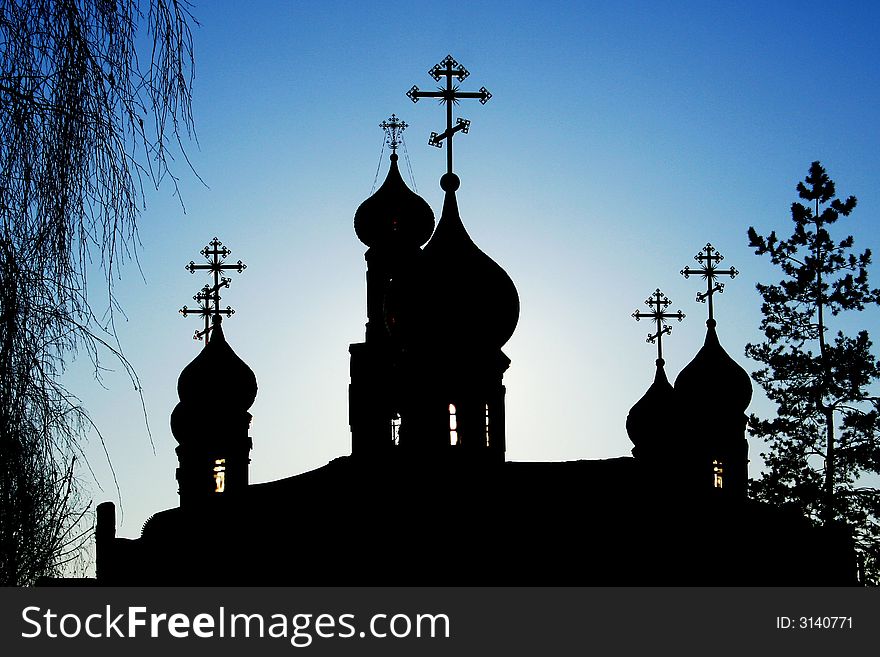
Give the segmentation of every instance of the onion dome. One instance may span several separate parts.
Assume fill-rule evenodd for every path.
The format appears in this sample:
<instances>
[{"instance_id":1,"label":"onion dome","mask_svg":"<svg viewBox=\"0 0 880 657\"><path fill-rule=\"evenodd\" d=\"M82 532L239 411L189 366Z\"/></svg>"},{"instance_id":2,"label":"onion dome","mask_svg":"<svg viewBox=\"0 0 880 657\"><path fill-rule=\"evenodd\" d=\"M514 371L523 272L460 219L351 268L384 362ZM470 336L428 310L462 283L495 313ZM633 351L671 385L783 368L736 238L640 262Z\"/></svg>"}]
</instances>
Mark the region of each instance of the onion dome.
<instances>
[{"instance_id":1,"label":"onion dome","mask_svg":"<svg viewBox=\"0 0 880 657\"><path fill-rule=\"evenodd\" d=\"M635 447L633 451L634 456L638 456L648 450L653 450L661 446L652 443L652 439L657 439L662 434L664 424L669 420L675 421L677 417L677 396L673 387L669 382L664 369L664 359L656 360L657 367L654 381L640 400L631 408L626 421L626 430Z\"/></svg>"},{"instance_id":2,"label":"onion dome","mask_svg":"<svg viewBox=\"0 0 880 657\"><path fill-rule=\"evenodd\" d=\"M225 339L219 316L216 315L208 343L200 352L183 370L178 379L178 393L180 400L172 413L171 422L172 431L179 442L191 434L192 424L197 420L203 422L207 418L220 414L225 417L238 413L246 413L254 401L257 393L257 382L254 372L232 349Z\"/></svg>"},{"instance_id":3,"label":"onion dome","mask_svg":"<svg viewBox=\"0 0 880 657\"><path fill-rule=\"evenodd\" d=\"M720 414L729 412L744 413L752 397L752 386L748 373L727 354L720 344L715 328L716 323L713 318L707 321L707 331L704 344L694 358L679 374L675 382L675 390L681 400L690 407L696 406Z\"/></svg>"},{"instance_id":4,"label":"onion dome","mask_svg":"<svg viewBox=\"0 0 880 657\"><path fill-rule=\"evenodd\" d=\"M411 336L430 345L485 347L501 348L511 336L518 322L520 307L518 294L513 282L505 271L494 261L477 247L468 234L460 217L455 194L459 186L459 179L455 174L447 173L441 179L441 186L446 193L441 219L433 236L421 254L415 292L417 296Z\"/></svg>"},{"instance_id":5,"label":"onion dome","mask_svg":"<svg viewBox=\"0 0 880 657\"><path fill-rule=\"evenodd\" d=\"M419 247L429 239L434 228L434 214L427 202L408 187L401 176L397 163L398 157L394 152L390 157L391 163L386 179L376 192L362 203L355 213L354 222L355 231L359 239L369 247L390 243Z\"/></svg>"}]
</instances>

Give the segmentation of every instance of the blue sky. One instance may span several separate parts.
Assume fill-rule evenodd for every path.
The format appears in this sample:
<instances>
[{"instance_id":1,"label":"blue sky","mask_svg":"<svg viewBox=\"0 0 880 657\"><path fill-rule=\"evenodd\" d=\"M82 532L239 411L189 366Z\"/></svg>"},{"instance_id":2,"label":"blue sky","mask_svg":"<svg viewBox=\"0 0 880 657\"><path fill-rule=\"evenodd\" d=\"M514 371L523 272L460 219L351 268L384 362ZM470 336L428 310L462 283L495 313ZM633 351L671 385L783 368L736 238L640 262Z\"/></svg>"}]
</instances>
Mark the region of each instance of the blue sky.
<instances>
[{"instance_id":1,"label":"blue sky","mask_svg":"<svg viewBox=\"0 0 880 657\"><path fill-rule=\"evenodd\" d=\"M403 94L412 86L433 87L426 71L449 53L472 72L464 88L486 87L494 94L489 104L463 103L457 115L472 120L470 134L456 138L456 170L463 180L458 197L463 220L476 243L506 269L517 285L522 305L520 324L505 350L513 362L506 376L509 460L604 458L630 454L624 418L651 381L656 348L644 342L650 326L629 316L659 286L688 317L663 341L668 373L673 378L702 345L707 308L693 299L701 284L678 273L709 240L741 273L715 301L721 341L731 355L750 371L743 345L759 340L760 302L753 285L779 276L747 247L746 229L789 234L789 207L812 160L822 160L843 195L856 194L860 206L840 228L855 235L857 248L880 246L880 130L876 114L880 92L880 10L874 3L608 2L359 3L297 1L197 2L195 109L198 141L187 148L204 186L177 161L185 213L168 186L149 194L140 225L142 278L134 265L125 269L116 291L129 319L120 326L121 345L139 373L156 453L150 445L138 396L120 371L106 374L103 387L93 383L83 362L69 376L103 433L119 480L125 513L119 534L134 537L149 514L177 504L174 447L167 420L176 401L176 377L200 347L190 338L199 321L176 315L208 279L183 268L215 234L248 265L223 298L238 311L225 326L228 341L256 372L260 389L253 411L251 481L268 481L312 469L350 451L347 418L348 344L364 339L365 301L363 246L353 233L352 214L372 189L383 136L377 124L395 112L411 125L404 135L418 190L439 215L444 157L426 139L444 126L443 110L430 100L413 105ZM95 437L88 449L101 486L96 501L117 496ZM876 327L878 314L875 310L841 321L840 328ZM770 409L757 390L750 410L766 414Z\"/></svg>"}]
</instances>

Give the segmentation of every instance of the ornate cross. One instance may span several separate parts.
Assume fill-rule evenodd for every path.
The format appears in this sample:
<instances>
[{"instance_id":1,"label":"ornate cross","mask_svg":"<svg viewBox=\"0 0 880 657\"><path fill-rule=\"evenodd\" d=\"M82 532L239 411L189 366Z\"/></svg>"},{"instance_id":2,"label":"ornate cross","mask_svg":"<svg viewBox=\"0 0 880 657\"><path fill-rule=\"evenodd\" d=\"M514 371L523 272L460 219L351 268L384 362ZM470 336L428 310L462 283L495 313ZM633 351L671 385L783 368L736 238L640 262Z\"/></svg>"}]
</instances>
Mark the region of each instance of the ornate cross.
<instances>
[{"instance_id":1,"label":"ornate cross","mask_svg":"<svg viewBox=\"0 0 880 657\"><path fill-rule=\"evenodd\" d=\"M716 268L724 257L708 242L705 248L693 257L701 265L699 269L691 270L688 265L680 272L686 279L692 274L699 275L707 281L707 290L697 294L696 300L705 303L708 299L708 321L714 324L713 296L715 292L723 293L724 283L714 281L718 275L728 275L733 279L739 272L733 267L724 270Z\"/></svg>"},{"instance_id":2,"label":"ornate cross","mask_svg":"<svg viewBox=\"0 0 880 657\"><path fill-rule=\"evenodd\" d=\"M394 113L388 120L382 122L380 126L385 133L387 145L391 148L392 153L396 153L396 151L402 141L401 136L408 126L408 124L398 119Z\"/></svg>"},{"instance_id":3,"label":"ornate cross","mask_svg":"<svg viewBox=\"0 0 880 657\"><path fill-rule=\"evenodd\" d=\"M205 285L200 292L192 297L198 304L198 308L189 309L186 305L178 311L185 317L191 314L199 315L204 318L205 328L201 331L195 331L193 338L195 340L201 340L203 336L207 337L212 328L212 318L216 315L225 315L228 317L235 313L234 309L228 306L225 309L215 308L216 303L212 304L215 300L215 294L212 290L211 286ZM220 284L223 287L228 287L230 282L229 278L222 278Z\"/></svg>"},{"instance_id":4,"label":"ornate cross","mask_svg":"<svg viewBox=\"0 0 880 657\"><path fill-rule=\"evenodd\" d=\"M229 317L235 312L229 305L224 309L220 308L220 298L219 290L224 287L229 288L231 279L222 275L226 269L233 269L240 273L247 267L240 260L234 264L224 262L226 258L232 252L227 248L215 237L200 253L206 258L207 264L196 264L193 260L184 268L193 273L198 270L206 270L213 276L214 286L206 285L193 298L198 304L198 308L190 309L185 306L178 311L185 317L192 314L203 317L205 324L204 330L195 332L194 339L199 340L204 336L207 344L212 327L212 318L222 315Z\"/></svg>"},{"instance_id":5,"label":"ornate cross","mask_svg":"<svg viewBox=\"0 0 880 657\"><path fill-rule=\"evenodd\" d=\"M632 317L639 321L644 318L652 320L656 322L657 332L649 334L646 341L652 343L656 342L658 350L658 364L663 365L662 348L662 335L672 333L672 327L664 323L664 319L676 319L680 322L684 319L685 315L680 309L675 313L666 313L665 310L672 303L658 288L645 302L652 312L644 313L637 310L632 313Z\"/></svg>"},{"instance_id":6,"label":"ornate cross","mask_svg":"<svg viewBox=\"0 0 880 657\"><path fill-rule=\"evenodd\" d=\"M446 139L447 153L447 173L452 173L452 147L453 135L457 132L468 133L470 121L458 118L455 127L452 122L452 110L453 104L458 104L461 99L478 99L483 105L493 96L484 86L477 92L467 92L459 90L459 86L453 84L453 77L460 82L469 76L469 72L457 62L450 54L445 59L428 71L429 75L439 82L442 78L446 78L445 87L438 87L437 91L421 91L414 85L406 94L413 102L417 102L420 98L438 98L446 107L446 130L440 134L432 132L428 143L439 148Z\"/></svg>"}]
</instances>

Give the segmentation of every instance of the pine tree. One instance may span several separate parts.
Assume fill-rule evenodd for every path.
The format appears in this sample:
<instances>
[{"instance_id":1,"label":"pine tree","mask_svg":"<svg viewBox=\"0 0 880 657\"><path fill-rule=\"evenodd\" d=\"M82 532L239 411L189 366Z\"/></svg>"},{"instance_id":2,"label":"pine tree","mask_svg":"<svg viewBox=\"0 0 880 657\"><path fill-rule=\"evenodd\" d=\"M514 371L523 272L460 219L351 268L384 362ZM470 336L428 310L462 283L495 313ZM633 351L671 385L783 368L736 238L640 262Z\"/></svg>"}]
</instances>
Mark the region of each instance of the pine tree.
<instances>
[{"instance_id":1,"label":"pine tree","mask_svg":"<svg viewBox=\"0 0 880 657\"><path fill-rule=\"evenodd\" d=\"M750 416L749 434L766 440L768 451L762 454L767 469L751 486L757 498L779 505L792 504L814 522L828 526L843 522L850 527L870 581L876 584L880 565L880 493L877 488L863 483L880 473L880 400L876 395L876 385L880 377L880 364L872 353L868 330L861 330L853 337L839 330L832 335L832 318L846 311L862 311L866 306L880 303L880 290L869 288L867 268L871 261L870 249L854 255L852 235L835 242L828 229L842 217L848 217L856 206L856 197L837 198L834 183L819 162L813 162L805 180L796 186L801 200L790 207L795 230L789 239L779 239L774 231L765 238L749 227L750 245L781 269L785 277L776 285L756 285L763 299L761 328L766 338L761 344L747 344L746 354L764 366L752 375L778 409L773 420Z\"/></svg>"}]
</instances>

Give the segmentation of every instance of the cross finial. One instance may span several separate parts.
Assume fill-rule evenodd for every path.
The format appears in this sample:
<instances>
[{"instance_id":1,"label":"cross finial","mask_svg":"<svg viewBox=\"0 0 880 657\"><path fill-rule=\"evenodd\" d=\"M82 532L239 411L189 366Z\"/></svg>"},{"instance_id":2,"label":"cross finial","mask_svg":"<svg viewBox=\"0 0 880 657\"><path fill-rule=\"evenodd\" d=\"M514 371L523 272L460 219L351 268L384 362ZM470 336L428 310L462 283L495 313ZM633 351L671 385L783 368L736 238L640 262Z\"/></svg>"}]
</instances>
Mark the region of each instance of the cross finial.
<instances>
[{"instance_id":1,"label":"cross finial","mask_svg":"<svg viewBox=\"0 0 880 657\"><path fill-rule=\"evenodd\" d=\"M707 325L715 326L713 302L714 292L723 293L724 283L714 281L718 275L728 275L733 279L739 272L733 267L723 270L718 268L718 264L723 260L723 256L709 242L707 245L693 258L701 265L699 269L692 270L688 265L680 272L685 278L689 278L691 274L700 275L707 283L707 290L697 294L696 300L705 303L708 299L708 316Z\"/></svg>"},{"instance_id":2,"label":"cross finial","mask_svg":"<svg viewBox=\"0 0 880 657\"><path fill-rule=\"evenodd\" d=\"M391 148L393 155L402 141L401 136L408 126L408 124L398 119L394 113L390 118L380 124L380 126L385 133L387 145Z\"/></svg>"},{"instance_id":3,"label":"cross finial","mask_svg":"<svg viewBox=\"0 0 880 657\"><path fill-rule=\"evenodd\" d=\"M671 303L670 299L665 296L659 288L644 302L651 310L651 312L645 313L637 310L632 313L632 317L639 321L644 318L649 319L655 322L657 328L656 333L650 333L646 341L652 344L656 342L658 351L657 365L664 365L662 354L662 335L672 333L672 327L664 323L664 319L677 319L680 323L686 315L680 310L674 313L666 313L665 311Z\"/></svg>"},{"instance_id":4,"label":"cross finial","mask_svg":"<svg viewBox=\"0 0 880 657\"><path fill-rule=\"evenodd\" d=\"M222 275L226 269L233 269L240 273L247 267L240 260L235 264L225 262L226 257L232 253L216 237L200 252L208 262L204 264L196 264L193 260L184 268L194 274L197 270L206 270L213 276L214 282L213 286L207 284L193 298L198 304L197 308L189 309L186 305L178 311L185 317L192 314L203 317L205 324L204 330L195 332L194 339L200 341L204 335L206 345L213 327L212 322L213 318L223 315L229 317L235 312L229 305L224 309L220 307L220 298L219 290L224 287L229 288L231 279Z\"/></svg>"},{"instance_id":5,"label":"cross finial","mask_svg":"<svg viewBox=\"0 0 880 657\"><path fill-rule=\"evenodd\" d=\"M459 118L453 128L452 107L463 99L478 99L483 105L493 96L484 86L477 92L470 92L460 91L458 85L453 83L453 78L460 82L469 76L469 72L456 61L450 54L427 72L436 81L446 78L445 87L438 87L437 91L427 92L421 91L414 85L406 94L413 102L417 102L420 98L438 98L440 103L446 105L446 130L442 133L432 132L428 144L440 148L445 139L447 150L447 174L452 174L452 147L453 135L457 132L468 133L470 124L469 120Z\"/></svg>"}]
</instances>

